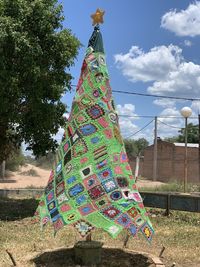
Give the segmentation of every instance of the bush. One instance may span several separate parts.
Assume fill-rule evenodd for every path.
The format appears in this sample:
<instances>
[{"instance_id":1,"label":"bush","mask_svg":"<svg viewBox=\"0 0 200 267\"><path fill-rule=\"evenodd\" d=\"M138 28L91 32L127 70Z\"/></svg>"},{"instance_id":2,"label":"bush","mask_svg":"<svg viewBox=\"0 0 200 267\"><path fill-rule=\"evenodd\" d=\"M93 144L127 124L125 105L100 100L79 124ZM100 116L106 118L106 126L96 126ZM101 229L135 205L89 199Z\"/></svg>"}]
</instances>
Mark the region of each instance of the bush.
<instances>
[{"instance_id":1,"label":"bush","mask_svg":"<svg viewBox=\"0 0 200 267\"><path fill-rule=\"evenodd\" d=\"M37 171L32 168L31 169L20 173L21 175L30 176L39 176L37 177L41 176L37 173Z\"/></svg>"},{"instance_id":2,"label":"bush","mask_svg":"<svg viewBox=\"0 0 200 267\"><path fill-rule=\"evenodd\" d=\"M46 156L40 157L36 159L36 164L35 164L37 167L41 167L47 169L53 168L52 167L52 166L54 162L55 158L55 154L51 153L48 153Z\"/></svg>"},{"instance_id":3,"label":"bush","mask_svg":"<svg viewBox=\"0 0 200 267\"><path fill-rule=\"evenodd\" d=\"M20 168L19 167L25 164L25 159L23 154L22 153L21 149L17 149L19 150L14 151L9 157L6 162L6 170L15 171L16 171Z\"/></svg>"}]
</instances>

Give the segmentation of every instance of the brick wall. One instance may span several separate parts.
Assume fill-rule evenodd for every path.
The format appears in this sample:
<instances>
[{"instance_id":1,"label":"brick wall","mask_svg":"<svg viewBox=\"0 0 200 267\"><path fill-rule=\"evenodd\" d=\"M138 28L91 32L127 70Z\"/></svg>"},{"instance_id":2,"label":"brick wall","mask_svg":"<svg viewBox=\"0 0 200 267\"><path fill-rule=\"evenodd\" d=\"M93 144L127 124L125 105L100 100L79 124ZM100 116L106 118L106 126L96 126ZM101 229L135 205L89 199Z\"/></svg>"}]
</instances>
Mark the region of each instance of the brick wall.
<instances>
[{"instance_id":1,"label":"brick wall","mask_svg":"<svg viewBox=\"0 0 200 267\"><path fill-rule=\"evenodd\" d=\"M157 170L157 179L164 182L174 180L183 181L184 177L184 161L185 147L175 146L174 144L160 140L158 140L158 154L157 156L158 160L157 165L158 169ZM199 182L199 169L198 148L194 147L188 147L188 182ZM147 179L152 179L153 175L153 152L154 146L152 145L145 149L144 154L144 161L140 168L140 174L144 177L149 178Z\"/></svg>"}]
</instances>

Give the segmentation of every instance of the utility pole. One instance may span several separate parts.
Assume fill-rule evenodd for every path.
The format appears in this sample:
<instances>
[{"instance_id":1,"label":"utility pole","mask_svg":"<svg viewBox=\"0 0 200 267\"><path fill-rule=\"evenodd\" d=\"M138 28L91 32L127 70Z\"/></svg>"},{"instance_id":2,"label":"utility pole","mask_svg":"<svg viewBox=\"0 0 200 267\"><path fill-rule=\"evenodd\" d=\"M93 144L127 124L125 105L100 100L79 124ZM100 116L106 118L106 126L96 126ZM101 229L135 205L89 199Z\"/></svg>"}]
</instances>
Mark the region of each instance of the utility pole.
<instances>
[{"instance_id":1,"label":"utility pole","mask_svg":"<svg viewBox=\"0 0 200 267\"><path fill-rule=\"evenodd\" d=\"M157 116L155 116L155 120L154 133L154 144L153 159L153 181L156 181L157 179Z\"/></svg>"},{"instance_id":2,"label":"utility pole","mask_svg":"<svg viewBox=\"0 0 200 267\"><path fill-rule=\"evenodd\" d=\"M198 161L199 166L198 164L199 168L198 167L199 171L199 191L200 189L200 114L198 114L198 118L199 132L198 133L199 145L198 152L199 150L198 158L199 163Z\"/></svg>"},{"instance_id":3,"label":"utility pole","mask_svg":"<svg viewBox=\"0 0 200 267\"><path fill-rule=\"evenodd\" d=\"M188 192L187 191L188 185L187 187L188 181L188 156L187 141L187 134L188 136L187 129L187 119L189 118L185 117L185 150L184 165L184 193Z\"/></svg>"}]
</instances>

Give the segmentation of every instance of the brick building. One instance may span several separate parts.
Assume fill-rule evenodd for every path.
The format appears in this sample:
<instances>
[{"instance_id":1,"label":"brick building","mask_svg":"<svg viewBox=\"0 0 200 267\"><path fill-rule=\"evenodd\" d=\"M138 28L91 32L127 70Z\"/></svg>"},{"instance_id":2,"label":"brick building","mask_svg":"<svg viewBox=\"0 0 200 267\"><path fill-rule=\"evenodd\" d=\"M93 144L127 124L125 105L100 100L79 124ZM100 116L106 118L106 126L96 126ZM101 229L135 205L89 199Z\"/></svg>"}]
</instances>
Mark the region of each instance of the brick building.
<instances>
[{"instance_id":1,"label":"brick building","mask_svg":"<svg viewBox=\"0 0 200 267\"><path fill-rule=\"evenodd\" d=\"M171 181L175 180L179 181L183 181L184 177L184 167L185 143L171 143L164 141L158 139L157 146L158 150L157 155L158 160L157 161L157 180L164 181ZM199 169L198 144L188 144L188 182L199 182ZM154 145L150 145L145 149L144 153L144 157L141 161L140 172L139 170L140 175L148 179L152 179L153 175L153 157Z\"/></svg>"}]
</instances>

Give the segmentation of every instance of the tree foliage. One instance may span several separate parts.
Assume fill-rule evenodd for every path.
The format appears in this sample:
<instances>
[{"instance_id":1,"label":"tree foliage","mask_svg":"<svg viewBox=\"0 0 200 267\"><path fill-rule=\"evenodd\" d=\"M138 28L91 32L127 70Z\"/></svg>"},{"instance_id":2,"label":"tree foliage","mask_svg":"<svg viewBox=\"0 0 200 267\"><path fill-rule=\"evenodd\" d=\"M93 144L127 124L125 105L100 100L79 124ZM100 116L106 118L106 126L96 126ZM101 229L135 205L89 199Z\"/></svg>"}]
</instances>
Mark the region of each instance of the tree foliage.
<instances>
[{"instance_id":1,"label":"tree foliage","mask_svg":"<svg viewBox=\"0 0 200 267\"><path fill-rule=\"evenodd\" d=\"M64 92L71 89L71 81L72 77L68 69L73 65L80 43L77 38L73 35L69 29L63 29L62 24L64 19L61 5L55 0L0 0L0 162L8 157L12 147L19 146L23 140L28 144L28 149L32 149L36 156L44 155L48 151L54 150L56 146L56 142L52 137L64 123L63 114L66 108L64 104L60 100Z\"/></svg>"},{"instance_id":2,"label":"tree foliage","mask_svg":"<svg viewBox=\"0 0 200 267\"><path fill-rule=\"evenodd\" d=\"M149 143L145 138L141 138L137 140L128 139L124 139L125 146L128 157L131 160L135 158L135 157L139 157L143 155L144 150L149 144Z\"/></svg>"},{"instance_id":3,"label":"tree foliage","mask_svg":"<svg viewBox=\"0 0 200 267\"><path fill-rule=\"evenodd\" d=\"M199 126L197 125L195 125L191 123L190 122L187 126L187 139L188 143L198 143L199 141ZM185 142L185 128L182 128L179 132L180 134L178 136L177 141L180 142Z\"/></svg>"},{"instance_id":4,"label":"tree foliage","mask_svg":"<svg viewBox=\"0 0 200 267\"><path fill-rule=\"evenodd\" d=\"M199 125L194 125L193 123L189 123L187 126L187 139L188 143L199 143ZM185 128L180 128L182 129L177 132L181 133L177 136L176 136L169 138L165 138L165 140L173 143L175 142L184 143L185 141Z\"/></svg>"}]
</instances>

